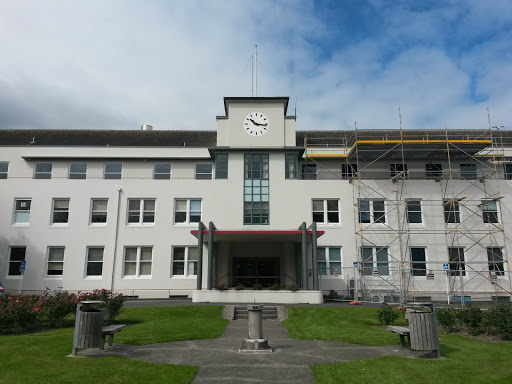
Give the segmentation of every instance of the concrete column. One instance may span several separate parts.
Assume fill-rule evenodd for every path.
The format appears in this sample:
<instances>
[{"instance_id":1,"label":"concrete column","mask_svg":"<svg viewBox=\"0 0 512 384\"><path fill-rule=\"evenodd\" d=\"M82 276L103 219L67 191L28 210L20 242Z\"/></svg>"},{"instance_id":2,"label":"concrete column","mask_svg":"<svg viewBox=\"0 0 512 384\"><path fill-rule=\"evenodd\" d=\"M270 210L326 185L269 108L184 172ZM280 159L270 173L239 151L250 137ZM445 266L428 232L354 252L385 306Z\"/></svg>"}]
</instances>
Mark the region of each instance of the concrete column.
<instances>
[{"instance_id":1,"label":"concrete column","mask_svg":"<svg viewBox=\"0 0 512 384\"><path fill-rule=\"evenodd\" d=\"M308 288L308 283L307 262L307 235L306 224L304 221L301 225L302 233L302 277L301 286L303 290L307 290Z\"/></svg>"},{"instance_id":2,"label":"concrete column","mask_svg":"<svg viewBox=\"0 0 512 384\"><path fill-rule=\"evenodd\" d=\"M198 257L197 278L197 284L196 289L198 290L202 290L203 258L203 236L204 224L201 222L199 222L198 229Z\"/></svg>"},{"instance_id":3,"label":"concrete column","mask_svg":"<svg viewBox=\"0 0 512 384\"><path fill-rule=\"evenodd\" d=\"M213 260L213 254L214 230L214 226L213 222L210 221L208 231L209 229L208 238L208 265L207 284L207 288L208 290L212 290L212 282Z\"/></svg>"},{"instance_id":4,"label":"concrete column","mask_svg":"<svg viewBox=\"0 0 512 384\"><path fill-rule=\"evenodd\" d=\"M316 222L312 222L312 246L313 268L313 290L319 291L319 277L318 273L317 252L317 226Z\"/></svg>"},{"instance_id":5,"label":"concrete column","mask_svg":"<svg viewBox=\"0 0 512 384\"><path fill-rule=\"evenodd\" d=\"M262 315L263 305L248 305L248 339L263 339L262 328Z\"/></svg>"}]
</instances>

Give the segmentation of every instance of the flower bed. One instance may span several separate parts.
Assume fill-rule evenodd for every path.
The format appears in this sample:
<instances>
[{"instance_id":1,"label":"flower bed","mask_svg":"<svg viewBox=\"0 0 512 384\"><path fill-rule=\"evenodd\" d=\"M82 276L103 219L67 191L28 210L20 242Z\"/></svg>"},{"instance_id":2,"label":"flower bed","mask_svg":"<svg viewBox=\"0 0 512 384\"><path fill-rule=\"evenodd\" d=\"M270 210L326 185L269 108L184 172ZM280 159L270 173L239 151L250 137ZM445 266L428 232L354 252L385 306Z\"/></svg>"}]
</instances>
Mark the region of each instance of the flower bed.
<instances>
[{"instance_id":1,"label":"flower bed","mask_svg":"<svg viewBox=\"0 0 512 384\"><path fill-rule=\"evenodd\" d=\"M49 296L27 295L5 295L0 298L0 332L3 333L23 332L38 327L46 325L53 327L59 326L63 323L64 319L75 312L77 303L84 300L100 300L105 302L107 316L106 317L106 324L110 323L115 317L121 313L125 301L125 297L120 294L115 294L107 290L96 290L94 291L75 294L67 291L59 291Z\"/></svg>"}]
</instances>

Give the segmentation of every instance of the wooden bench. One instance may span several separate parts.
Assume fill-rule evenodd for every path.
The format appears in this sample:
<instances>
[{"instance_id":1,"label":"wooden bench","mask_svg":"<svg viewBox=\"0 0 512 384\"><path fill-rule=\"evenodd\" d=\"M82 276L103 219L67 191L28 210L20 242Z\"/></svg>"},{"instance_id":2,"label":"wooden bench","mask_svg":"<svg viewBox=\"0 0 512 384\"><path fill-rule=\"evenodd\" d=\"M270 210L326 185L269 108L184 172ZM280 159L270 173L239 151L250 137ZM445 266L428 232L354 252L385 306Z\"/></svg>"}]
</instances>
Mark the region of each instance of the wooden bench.
<instances>
[{"instance_id":1,"label":"wooden bench","mask_svg":"<svg viewBox=\"0 0 512 384\"><path fill-rule=\"evenodd\" d=\"M113 324L115 325L110 325L102 327L102 342L99 349L103 350L104 348L105 340L106 336L109 336L108 342L108 346L111 347L113 344L113 337L116 332L119 332L127 326L124 324Z\"/></svg>"},{"instance_id":2,"label":"wooden bench","mask_svg":"<svg viewBox=\"0 0 512 384\"><path fill-rule=\"evenodd\" d=\"M399 334L400 338L401 346L404 347L410 347L410 329L406 327L400 326L387 326L387 329L392 332ZM407 345L405 338L407 335Z\"/></svg>"}]
</instances>

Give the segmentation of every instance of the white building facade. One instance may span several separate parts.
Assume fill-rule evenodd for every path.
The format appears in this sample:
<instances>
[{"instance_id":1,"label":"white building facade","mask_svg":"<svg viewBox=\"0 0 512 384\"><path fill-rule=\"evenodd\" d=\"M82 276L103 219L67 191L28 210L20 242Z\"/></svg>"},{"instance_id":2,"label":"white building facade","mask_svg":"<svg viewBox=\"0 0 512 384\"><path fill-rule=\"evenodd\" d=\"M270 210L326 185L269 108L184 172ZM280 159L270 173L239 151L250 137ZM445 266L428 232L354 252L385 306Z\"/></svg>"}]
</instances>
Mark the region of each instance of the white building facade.
<instances>
[{"instance_id":1,"label":"white building facade","mask_svg":"<svg viewBox=\"0 0 512 384\"><path fill-rule=\"evenodd\" d=\"M263 302L318 302L321 293L374 301L443 300L510 300L511 285L507 253L512 169L508 165L507 132L491 130L471 131L295 131L295 117L287 115L288 97L262 98L225 98L225 116L217 116L217 131L0 130L0 278L7 292L39 293L47 287L81 291L105 288L131 296L146 298L188 295L198 301L226 301L249 301L252 288L268 293ZM289 292L294 299L282 299Z\"/></svg>"}]
</instances>

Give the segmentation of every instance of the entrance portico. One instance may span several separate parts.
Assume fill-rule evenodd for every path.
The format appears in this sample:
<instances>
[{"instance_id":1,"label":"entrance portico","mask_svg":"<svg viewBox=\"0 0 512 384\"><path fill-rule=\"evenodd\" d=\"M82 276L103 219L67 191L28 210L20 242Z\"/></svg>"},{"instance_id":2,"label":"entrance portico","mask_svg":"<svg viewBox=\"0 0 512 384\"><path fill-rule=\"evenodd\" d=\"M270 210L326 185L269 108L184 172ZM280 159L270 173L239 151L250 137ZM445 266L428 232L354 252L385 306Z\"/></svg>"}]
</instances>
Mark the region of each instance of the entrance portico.
<instances>
[{"instance_id":1,"label":"entrance portico","mask_svg":"<svg viewBox=\"0 0 512 384\"><path fill-rule=\"evenodd\" d=\"M210 290L220 287L234 287L241 290L256 289L295 290L299 289L304 290L312 289L319 292L318 274L316 270L316 239L325 233L317 230L314 222L308 229L304 223L296 230L218 230L211 221L207 230L203 223L199 223L199 229L190 232L198 238L198 275L197 290Z\"/></svg>"}]
</instances>

